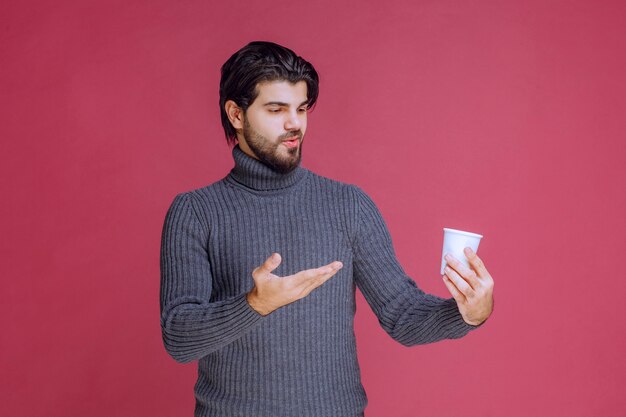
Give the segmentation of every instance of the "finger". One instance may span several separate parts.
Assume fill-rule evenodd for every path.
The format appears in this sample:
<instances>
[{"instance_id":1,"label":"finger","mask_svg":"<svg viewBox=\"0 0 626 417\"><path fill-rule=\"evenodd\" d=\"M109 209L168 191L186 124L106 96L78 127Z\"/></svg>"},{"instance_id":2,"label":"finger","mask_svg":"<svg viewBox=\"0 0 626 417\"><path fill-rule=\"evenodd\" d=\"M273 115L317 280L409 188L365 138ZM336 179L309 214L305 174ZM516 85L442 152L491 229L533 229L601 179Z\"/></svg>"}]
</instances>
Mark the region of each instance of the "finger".
<instances>
[{"instance_id":1,"label":"finger","mask_svg":"<svg viewBox=\"0 0 626 417\"><path fill-rule=\"evenodd\" d=\"M253 272L253 276L258 275L267 275L279 266L282 260L281 256L277 253L273 253L262 265L256 268Z\"/></svg>"},{"instance_id":2,"label":"finger","mask_svg":"<svg viewBox=\"0 0 626 417\"><path fill-rule=\"evenodd\" d=\"M342 268L343 267L343 263L339 261L333 261L335 262L331 262L331 263L317 269L322 273L324 273L328 272L329 267L331 271L332 270L338 270Z\"/></svg>"},{"instance_id":3,"label":"finger","mask_svg":"<svg viewBox=\"0 0 626 417\"><path fill-rule=\"evenodd\" d=\"M343 263L336 261L326 265L318 268L314 268L306 270L301 271L297 273L292 276L296 281L301 282L305 282L311 280L313 280L322 275L330 274L334 273L343 267Z\"/></svg>"},{"instance_id":4,"label":"finger","mask_svg":"<svg viewBox=\"0 0 626 417\"><path fill-rule=\"evenodd\" d=\"M314 290L322 285L331 278L335 274L327 274L329 275L324 277L316 280L312 280L307 283L304 283L301 292L302 290L302 295L303 297L308 295L309 294Z\"/></svg>"},{"instance_id":5,"label":"finger","mask_svg":"<svg viewBox=\"0 0 626 417\"><path fill-rule=\"evenodd\" d=\"M344 265L340 262L334 262L329 266L303 271L293 277L296 285L302 287L307 294L314 289L320 286L337 273Z\"/></svg>"},{"instance_id":6,"label":"finger","mask_svg":"<svg viewBox=\"0 0 626 417\"><path fill-rule=\"evenodd\" d=\"M336 274L339 270L343 268L343 264L341 262L337 261L332 263L328 265L330 266L323 267L322 270L321 275L318 276L318 280L321 281L319 285L323 284L326 281Z\"/></svg>"},{"instance_id":7,"label":"finger","mask_svg":"<svg viewBox=\"0 0 626 417\"><path fill-rule=\"evenodd\" d=\"M464 296L466 298L470 298L474 296L474 291L466 281L453 269L449 266L447 266L443 269L445 274L455 286Z\"/></svg>"},{"instance_id":8,"label":"finger","mask_svg":"<svg viewBox=\"0 0 626 417\"><path fill-rule=\"evenodd\" d=\"M464 280L468 282L472 289L476 289L479 284L476 273L461 262L449 254L446 254L445 259L449 267L455 270Z\"/></svg>"},{"instance_id":9,"label":"finger","mask_svg":"<svg viewBox=\"0 0 626 417\"><path fill-rule=\"evenodd\" d=\"M464 252L470 263L470 264L474 269L478 275L478 276L482 277L491 276L485 267L483 262L478 256L471 248L468 247L464 249Z\"/></svg>"},{"instance_id":10,"label":"finger","mask_svg":"<svg viewBox=\"0 0 626 417\"><path fill-rule=\"evenodd\" d=\"M465 302L466 298L465 297L456 287L445 274L442 277L444 283L453 297L457 302L457 303L461 303Z\"/></svg>"}]
</instances>

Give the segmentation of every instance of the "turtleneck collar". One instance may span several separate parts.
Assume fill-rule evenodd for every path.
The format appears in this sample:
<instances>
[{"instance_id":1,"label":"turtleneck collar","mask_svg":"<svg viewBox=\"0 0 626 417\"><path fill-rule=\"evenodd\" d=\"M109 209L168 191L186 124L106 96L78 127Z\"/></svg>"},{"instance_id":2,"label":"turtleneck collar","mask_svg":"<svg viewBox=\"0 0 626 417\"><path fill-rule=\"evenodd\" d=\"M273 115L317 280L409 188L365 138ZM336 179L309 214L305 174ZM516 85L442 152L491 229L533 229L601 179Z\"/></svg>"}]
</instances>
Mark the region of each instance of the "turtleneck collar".
<instances>
[{"instance_id":1,"label":"turtleneck collar","mask_svg":"<svg viewBox=\"0 0 626 417\"><path fill-rule=\"evenodd\" d=\"M235 165L228 175L228 177L236 182L254 190L263 191L277 190L287 188L296 184L306 176L307 170L299 165L289 173L285 174L279 172L243 152L237 144L232 150Z\"/></svg>"}]
</instances>

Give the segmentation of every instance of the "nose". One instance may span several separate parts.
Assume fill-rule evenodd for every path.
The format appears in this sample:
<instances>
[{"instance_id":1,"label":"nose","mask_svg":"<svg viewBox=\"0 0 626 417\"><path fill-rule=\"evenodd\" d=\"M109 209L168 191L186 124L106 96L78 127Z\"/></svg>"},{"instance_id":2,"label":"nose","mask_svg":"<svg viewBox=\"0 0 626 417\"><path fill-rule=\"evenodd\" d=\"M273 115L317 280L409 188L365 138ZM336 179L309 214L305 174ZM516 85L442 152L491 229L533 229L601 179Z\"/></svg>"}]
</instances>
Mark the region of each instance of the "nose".
<instances>
[{"instance_id":1,"label":"nose","mask_svg":"<svg viewBox=\"0 0 626 417\"><path fill-rule=\"evenodd\" d=\"M296 111L292 111L288 113L288 116L286 121L285 122L285 129L289 131L295 130L299 130L302 126L302 122L298 113L297 110Z\"/></svg>"}]
</instances>

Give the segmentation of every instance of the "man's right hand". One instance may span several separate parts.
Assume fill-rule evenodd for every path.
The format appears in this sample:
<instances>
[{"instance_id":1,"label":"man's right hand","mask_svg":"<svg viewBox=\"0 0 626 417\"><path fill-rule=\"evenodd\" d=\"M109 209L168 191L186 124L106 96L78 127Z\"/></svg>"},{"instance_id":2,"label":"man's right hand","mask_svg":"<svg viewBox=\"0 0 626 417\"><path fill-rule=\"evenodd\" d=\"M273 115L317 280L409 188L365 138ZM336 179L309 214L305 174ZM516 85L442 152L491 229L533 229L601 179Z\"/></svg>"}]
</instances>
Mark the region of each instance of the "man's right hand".
<instances>
[{"instance_id":1,"label":"man's right hand","mask_svg":"<svg viewBox=\"0 0 626 417\"><path fill-rule=\"evenodd\" d=\"M260 266L254 269L252 274L255 285L247 296L247 300L251 307L260 314L264 316L283 306L305 297L316 288L320 286L344 266L341 262L336 261L322 267L300 271L296 274L284 277L280 277L271 273L275 269L281 264L281 257L278 253L274 253Z\"/></svg>"}]
</instances>

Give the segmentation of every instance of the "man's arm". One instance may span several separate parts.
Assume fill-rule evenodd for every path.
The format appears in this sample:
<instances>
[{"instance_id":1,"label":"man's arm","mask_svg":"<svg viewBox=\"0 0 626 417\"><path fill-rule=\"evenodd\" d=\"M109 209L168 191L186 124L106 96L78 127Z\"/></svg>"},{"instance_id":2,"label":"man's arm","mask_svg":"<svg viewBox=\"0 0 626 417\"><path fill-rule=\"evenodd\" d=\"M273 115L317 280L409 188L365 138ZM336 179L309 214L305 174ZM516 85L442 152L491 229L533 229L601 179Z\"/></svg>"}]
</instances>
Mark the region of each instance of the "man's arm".
<instances>
[{"instance_id":1,"label":"man's arm","mask_svg":"<svg viewBox=\"0 0 626 417\"><path fill-rule=\"evenodd\" d=\"M407 346L430 343L445 339L460 338L476 327L465 322L454 298L445 299L426 293L419 289L413 280L407 276L397 260L390 235L380 212L370 197L358 187L354 186L359 220L353 243L354 253L353 268L356 283L374 312L384 330L397 341Z\"/></svg>"},{"instance_id":2,"label":"man's arm","mask_svg":"<svg viewBox=\"0 0 626 417\"><path fill-rule=\"evenodd\" d=\"M236 340L263 318L247 302L245 292L231 298L217 302L209 302L212 290L212 275L206 246L208 239L208 225L203 225L194 208L191 197L187 192L176 196L166 215L162 235L160 263L161 271L160 303L162 336L166 350L176 361L184 363L196 360Z\"/></svg>"}]
</instances>

